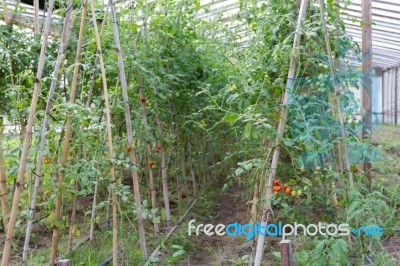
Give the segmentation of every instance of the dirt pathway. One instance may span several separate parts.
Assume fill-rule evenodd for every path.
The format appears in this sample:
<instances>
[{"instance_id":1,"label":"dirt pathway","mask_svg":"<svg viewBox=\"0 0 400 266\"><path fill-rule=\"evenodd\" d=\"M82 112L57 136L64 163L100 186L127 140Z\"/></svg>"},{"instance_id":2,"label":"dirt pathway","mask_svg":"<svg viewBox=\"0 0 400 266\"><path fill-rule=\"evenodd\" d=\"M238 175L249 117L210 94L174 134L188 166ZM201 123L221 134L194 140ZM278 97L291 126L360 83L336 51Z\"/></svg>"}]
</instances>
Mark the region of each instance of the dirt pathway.
<instances>
[{"instance_id":1,"label":"dirt pathway","mask_svg":"<svg viewBox=\"0 0 400 266\"><path fill-rule=\"evenodd\" d=\"M197 236L191 236L191 241L195 243L196 250L190 252L185 260L176 265L184 266L223 265L231 265L235 262L240 262L240 258L246 254L250 254L252 241L246 241L244 237L232 236L205 236L204 234ZM190 219L196 219L196 222L205 224L208 223L215 225L220 224L227 224L236 222L244 224L249 222L248 215L248 209L246 205L247 200L245 196L245 189L235 186L230 188L227 192L218 194L216 201L220 204L212 209L208 217L203 217L203 220L195 215Z\"/></svg>"}]
</instances>

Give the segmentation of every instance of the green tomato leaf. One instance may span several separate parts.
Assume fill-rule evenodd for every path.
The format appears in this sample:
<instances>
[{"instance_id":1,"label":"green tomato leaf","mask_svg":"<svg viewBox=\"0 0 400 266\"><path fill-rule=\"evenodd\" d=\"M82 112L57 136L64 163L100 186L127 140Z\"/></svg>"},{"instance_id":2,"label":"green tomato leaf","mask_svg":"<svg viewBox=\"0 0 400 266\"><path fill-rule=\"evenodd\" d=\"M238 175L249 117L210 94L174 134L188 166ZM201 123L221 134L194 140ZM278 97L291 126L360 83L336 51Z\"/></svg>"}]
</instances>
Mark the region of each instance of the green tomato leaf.
<instances>
[{"instance_id":1,"label":"green tomato leaf","mask_svg":"<svg viewBox=\"0 0 400 266\"><path fill-rule=\"evenodd\" d=\"M184 253L185 255L185 250L181 250L183 249L179 250L175 252L174 252L172 256L174 257L178 257L183 255Z\"/></svg>"},{"instance_id":2,"label":"green tomato leaf","mask_svg":"<svg viewBox=\"0 0 400 266\"><path fill-rule=\"evenodd\" d=\"M251 134L252 129L252 125L254 125L250 122L248 122L245 127L244 130L244 138L249 138Z\"/></svg>"}]
</instances>

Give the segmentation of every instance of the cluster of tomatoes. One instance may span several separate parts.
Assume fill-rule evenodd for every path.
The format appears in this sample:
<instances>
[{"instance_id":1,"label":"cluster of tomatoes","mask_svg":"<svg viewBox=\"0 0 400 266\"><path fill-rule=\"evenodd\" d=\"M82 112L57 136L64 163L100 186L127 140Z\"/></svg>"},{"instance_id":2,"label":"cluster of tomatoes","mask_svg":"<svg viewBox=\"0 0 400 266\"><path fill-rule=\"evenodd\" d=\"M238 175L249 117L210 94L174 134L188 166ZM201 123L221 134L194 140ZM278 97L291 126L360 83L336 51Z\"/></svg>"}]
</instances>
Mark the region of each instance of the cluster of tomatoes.
<instances>
[{"instance_id":1,"label":"cluster of tomatoes","mask_svg":"<svg viewBox=\"0 0 400 266\"><path fill-rule=\"evenodd\" d=\"M159 144L154 151L154 152L158 152L162 150L162 145ZM132 146L128 145L129 146L125 146L127 147L125 148L127 152L128 152L132 151ZM155 162L150 160L148 163L149 166L152 167L155 165Z\"/></svg>"},{"instance_id":2,"label":"cluster of tomatoes","mask_svg":"<svg viewBox=\"0 0 400 266\"><path fill-rule=\"evenodd\" d=\"M156 152L163 150L162 149L162 145L157 145L156 150L153 151ZM125 147L126 151L130 152L132 149L132 147L133 146L129 145Z\"/></svg>"},{"instance_id":3,"label":"cluster of tomatoes","mask_svg":"<svg viewBox=\"0 0 400 266\"><path fill-rule=\"evenodd\" d=\"M302 195L302 191L300 189L298 190L292 190L288 184L284 184L283 186L280 185L280 181L278 180L274 180L273 185L274 186L273 189L275 195L278 195L282 190L288 196L297 197L295 196L300 196Z\"/></svg>"},{"instance_id":4,"label":"cluster of tomatoes","mask_svg":"<svg viewBox=\"0 0 400 266\"><path fill-rule=\"evenodd\" d=\"M43 156L43 160L45 164L50 164L51 163L51 159L47 156Z\"/></svg>"}]
</instances>

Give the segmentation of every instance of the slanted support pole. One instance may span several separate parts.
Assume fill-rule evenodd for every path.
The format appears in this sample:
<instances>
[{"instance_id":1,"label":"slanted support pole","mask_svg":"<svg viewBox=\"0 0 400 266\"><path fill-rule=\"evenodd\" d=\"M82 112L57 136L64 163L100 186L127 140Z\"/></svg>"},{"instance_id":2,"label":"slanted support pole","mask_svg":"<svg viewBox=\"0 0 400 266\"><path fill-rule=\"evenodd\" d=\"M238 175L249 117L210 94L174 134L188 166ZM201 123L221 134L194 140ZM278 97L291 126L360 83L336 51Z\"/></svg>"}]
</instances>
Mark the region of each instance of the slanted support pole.
<instances>
[{"instance_id":1,"label":"slanted support pole","mask_svg":"<svg viewBox=\"0 0 400 266\"><path fill-rule=\"evenodd\" d=\"M362 19L364 23L362 30L362 59L363 81L364 87L362 96L362 100L364 112L363 122L362 137L364 139L369 139L372 129L372 112L371 108L372 92L372 26L371 22L372 16L372 0L362 0ZM367 157L364 161L363 169L370 183L370 189L372 186L371 163Z\"/></svg>"},{"instance_id":2,"label":"slanted support pole","mask_svg":"<svg viewBox=\"0 0 400 266\"><path fill-rule=\"evenodd\" d=\"M288 76L285 93L283 99L282 106L275 145L272 161L270 165L270 170L268 179L266 183L266 191L262 198L266 200L263 204L261 219L261 226L266 227L271 217L272 210L270 202L272 194L272 185L275 178L279 160L281 148L280 142L285 130L286 122L288 115L288 105L292 93L293 81L295 77L297 65L297 60L298 48L300 44L302 28L304 22L309 0L302 0L299 13L293 45L293 50L290 62L290 66ZM264 247L265 231L264 232L260 232L257 240L256 251L254 263L255 266L260 266L262 260Z\"/></svg>"}]
</instances>

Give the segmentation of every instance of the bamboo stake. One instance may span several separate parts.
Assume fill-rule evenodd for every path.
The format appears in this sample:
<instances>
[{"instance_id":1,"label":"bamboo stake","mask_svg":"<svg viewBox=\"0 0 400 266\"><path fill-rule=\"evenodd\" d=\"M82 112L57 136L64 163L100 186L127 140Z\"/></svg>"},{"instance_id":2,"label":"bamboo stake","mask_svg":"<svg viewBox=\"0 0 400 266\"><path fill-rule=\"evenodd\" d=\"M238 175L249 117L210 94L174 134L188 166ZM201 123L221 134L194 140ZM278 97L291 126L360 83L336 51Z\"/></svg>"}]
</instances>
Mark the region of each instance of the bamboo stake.
<instances>
[{"instance_id":1,"label":"bamboo stake","mask_svg":"<svg viewBox=\"0 0 400 266\"><path fill-rule=\"evenodd\" d=\"M69 112L67 118L65 134L65 138L63 144L63 151L61 159L61 169L58 176L58 187L55 210L55 220L59 220L61 216L62 192L62 188L65 176L65 169L68 157L70 142L72 131L71 127L72 125L71 113ZM84 33L85 29L87 8L86 4L86 0L82 1L82 10L77 50L76 53L74 69L69 101L72 105L75 102L77 85L79 69L80 64ZM50 256L50 264L53 265L56 259L59 239L59 229L56 227L53 228L52 242Z\"/></svg>"},{"instance_id":2,"label":"bamboo stake","mask_svg":"<svg viewBox=\"0 0 400 266\"><path fill-rule=\"evenodd\" d=\"M253 197L251 205L251 213L250 224L255 224L256 222L257 217L257 213L259 198L259 187L260 189L259 182L259 173L256 173L254 188Z\"/></svg>"},{"instance_id":3,"label":"bamboo stake","mask_svg":"<svg viewBox=\"0 0 400 266\"><path fill-rule=\"evenodd\" d=\"M3 122L1 119L0 124L0 175L0 195L2 212L3 222L3 227L4 231L6 231L8 222L8 214L9 212L8 207L8 202L7 197L8 193L6 175L5 167L4 162L4 156L2 140L4 125L3 127Z\"/></svg>"},{"instance_id":4,"label":"bamboo stake","mask_svg":"<svg viewBox=\"0 0 400 266\"><path fill-rule=\"evenodd\" d=\"M78 188L79 190L78 183L79 181L75 180L74 189L74 196L73 200L71 218L70 217L69 232L67 250L67 252L70 256L71 252L73 243L73 233L75 222L76 217L77 193ZM93 224L95 216L95 212L97 192L98 191L97 186L97 181L95 184L95 190L92 205L92 212L90 232L91 232L89 239L92 240L93 238ZM85 106L88 109L90 105L92 100L94 83L96 75L96 70L93 74L92 83ZM100 37L102 40L102 36L108 11L108 5L107 5L102 25L100 32ZM95 65L97 65L98 58L96 56ZM85 153L84 157L87 158L87 154Z\"/></svg>"},{"instance_id":5,"label":"bamboo stake","mask_svg":"<svg viewBox=\"0 0 400 266\"><path fill-rule=\"evenodd\" d=\"M77 199L78 199L77 194L78 186L79 188L78 180L75 180L74 187L74 196L72 206L71 216L70 220L69 231L67 247L67 254L70 255L71 253L73 241L73 236L75 221L76 217L76 213Z\"/></svg>"},{"instance_id":6,"label":"bamboo stake","mask_svg":"<svg viewBox=\"0 0 400 266\"><path fill-rule=\"evenodd\" d=\"M149 135L149 131L147 117L147 113L146 100L143 89L143 83L142 78L139 72L138 71L138 76L139 96L141 100L141 108L143 123L145 134L147 136ZM149 179L149 186L153 211L157 209L157 205L156 192L154 184L154 174L151 166L146 166L148 167ZM159 232L159 223L155 221L153 221L154 231L155 236L157 236ZM151 154L151 144L148 139L147 142L147 150L149 158L150 158ZM135 53L136 51L136 45L135 47ZM160 149L163 149L162 145Z\"/></svg>"},{"instance_id":7,"label":"bamboo stake","mask_svg":"<svg viewBox=\"0 0 400 266\"><path fill-rule=\"evenodd\" d=\"M329 34L326 27L325 17L324 4L323 0L320 0L320 13L324 34L327 52L329 57L331 76L332 74L334 88L336 97L336 102L340 125L343 144L343 150L344 154L343 154L345 161L345 165L349 180L350 188L352 189L354 188L353 175L351 169L349 157L348 153L347 140L345 130L343 117L341 105L339 96L340 94L336 80L336 76L334 68L333 57L330 44L330 39Z\"/></svg>"},{"instance_id":8,"label":"bamboo stake","mask_svg":"<svg viewBox=\"0 0 400 266\"><path fill-rule=\"evenodd\" d=\"M105 106L107 126L106 133L107 131L108 149L108 154L110 162L110 174L111 178L110 182L111 186L112 209L113 219L113 265L116 266L118 265L118 231L117 205L114 186L116 185L115 166L112 161L113 157L113 143L112 136L111 119L111 115L108 94L107 82L104 62L102 53L100 36L98 30L95 11L94 7L93 0L89 1L91 7L92 17L95 35L97 47L97 51L99 59L100 65L103 84L103 90ZM112 9L113 7L112 2L110 1Z\"/></svg>"},{"instance_id":9,"label":"bamboo stake","mask_svg":"<svg viewBox=\"0 0 400 266\"><path fill-rule=\"evenodd\" d=\"M33 1L34 5L34 30L35 36L38 36L39 32L39 0L35 0Z\"/></svg>"},{"instance_id":10,"label":"bamboo stake","mask_svg":"<svg viewBox=\"0 0 400 266\"><path fill-rule=\"evenodd\" d=\"M96 211L98 192L98 179L96 176L92 205L91 220L90 225L89 242L93 241L95 225ZM93 89L95 84L96 74L96 68L95 70L92 77L92 78L90 90L89 89L87 100L85 105L87 109L88 108L89 108L91 104L93 95ZM108 14L109 4L107 4L100 32L100 40L102 40L104 30L107 19ZM95 65L96 66L98 62L98 57L96 57L94 66ZM106 220L108 223L108 216ZM108 214L108 209L107 210L107 216ZM115 97L114 100L115 102ZM113 105L114 107L114 102ZM108 204L107 207L108 208Z\"/></svg>"},{"instance_id":11,"label":"bamboo stake","mask_svg":"<svg viewBox=\"0 0 400 266\"><path fill-rule=\"evenodd\" d=\"M96 225L96 220L95 222L96 214L97 199L98 191L98 186L99 186L98 182L98 178L96 176L95 185L93 199L92 204L92 208L91 219L90 228L89 241L93 241L95 225ZM106 223L108 227L109 215L109 203L107 203L106 214ZM116 97L114 97L113 102L111 106L111 110L113 110L116 102ZM109 190L107 201L109 202L111 197L111 190ZM86 105L86 107L90 106L91 102L87 100ZM118 83L117 81L115 92L119 91L118 90ZM107 137L107 133L106 131L103 138L105 139ZM100 137L100 141L102 144L102 140ZM100 155L99 161L101 161L101 157ZM101 121L101 117L100 116L99 122ZM113 115L111 112L111 116Z\"/></svg>"},{"instance_id":12,"label":"bamboo stake","mask_svg":"<svg viewBox=\"0 0 400 266\"><path fill-rule=\"evenodd\" d=\"M29 213L29 218L27 226L25 239L23 251L23 260L22 265L26 265L27 261L28 252L33 220L35 213L37 196L40 185L42 178L42 172L43 156L47 139L47 129L49 125L49 121L54 95L55 90L60 78L59 71L61 65L64 60L68 43L70 32L70 25L72 24L73 18L71 18L73 0L69 0L67 7L67 10L64 21L64 25L56 62L54 69L52 80L49 92L45 111L45 115L43 119L41 136L38 153L34 186L31 199Z\"/></svg>"},{"instance_id":13,"label":"bamboo stake","mask_svg":"<svg viewBox=\"0 0 400 266\"><path fill-rule=\"evenodd\" d=\"M132 129L130 109L129 102L125 72L123 57L120 42L119 32L118 27L115 6L112 0L110 0L111 11L114 36L118 59L120 81L121 83L122 93L124 102L127 136L128 145L132 146L133 142ZM147 251L145 235L144 223L142 215L142 208L140 190L140 185L139 185L137 169L136 167L137 161L136 155L133 147L129 152L130 160L132 165L131 170L131 175L133 182L133 186L137 218L140 243L143 258L147 258Z\"/></svg>"},{"instance_id":14,"label":"bamboo stake","mask_svg":"<svg viewBox=\"0 0 400 266\"><path fill-rule=\"evenodd\" d=\"M92 101L93 94L93 90L95 85L96 77L96 69L93 74L91 82L91 85L87 96L86 107L89 108ZM102 40L105 26L107 19L108 16L109 2L106 7L104 16L101 27L100 32L100 40ZM96 57L94 66L95 70L96 68L98 61L98 57Z\"/></svg>"},{"instance_id":15,"label":"bamboo stake","mask_svg":"<svg viewBox=\"0 0 400 266\"><path fill-rule=\"evenodd\" d=\"M23 144L18 171L15 193L14 194L11 212L5 240L2 260L1 265L6 266L8 265L12 243L17 217L19 205L19 201L21 196L23 187L25 170L28 157L29 148L33 132L33 125L36 112L37 104L40 92L40 84L45 63L45 57L48 38L50 30L51 21L54 5L54 0L50 0L48 13L46 21L44 33L42 38L42 42L37 71L31 103L26 131Z\"/></svg>"},{"instance_id":16,"label":"bamboo stake","mask_svg":"<svg viewBox=\"0 0 400 266\"><path fill-rule=\"evenodd\" d=\"M94 231L95 226L96 210L97 203L98 187L98 180L96 179L94 191L92 206L91 220L90 231L89 238L90 242L93 241Z\"/></svg>"},{"instance_id":17,"label":"bamboo stake","mask_svg":"<svg viewBox=\"0 0 400 266\"><path fill-rule=\"evenodd\" d=\"M292 91L293 81L295 77L296 68L297 66L296 51L299 46L301 37L301 31L307 10L308 0L302 0L293 44L293 51L291 57L287 83L282 105L282 111L281 109L280 119L277 132L276 145L273 154L272 162L271 163L269 176L267 184L265 202L263 206L262 217L261 222L261 226L266 226L270 217L271 213L271 207L270 200L272 193L272 183L275 178L279 160L281 148L281 139L284 133L286 122L288 115L288 106L287 108ZM255 261L255 266L260 266L262 258L264 245L265 233L264 231L264 235L260 233L258 237L256 250Z\"/></svg>"},{"instance_id":18,"label":"bamboo stake","mask_svg":"<svg viewBox=\"0 0 400 266\"><path fill-rule=\"evenodd\" d=\"M176 193L178 197L178 215L180 214L182 203L181 205L182 193L180 186L180 182L179 177L177 173L178 165L178 154L176 150L175 152L173 167L174 171L175 171L174 174L176 182Z\"/></svg>"},{"instance_id":19,"label":"bamboo stake","mask_svg":"<svg viewBox=\"0 0 400 266\"><path fill-rule=\"evenodd\" d=\"M186 168L186 161L185 152L185 148L182 149L181 160L181 167L183 178L184 189L186 194L186 198L188 201L189 197L189 190L187 181Z\"/></svg>"},{"instance_id":20,"label":"bamboo stake","mask_svg":"<svg viewBox=\"0 0 400 266\"><path fill-rule=\"evenodd\" d=\"M165 150L165 146L162 142L161 140L162 134L162 128L161 123L158 112L158 106L156 98L155 100L155 108L156 110L155 115L155 119L157 127L159 140L159 145L162 145L163 149L161 151L161 170L162 178L163 194L164 204L166 219L166 223L167 227L171 227L170 206L169 202L168 185L168 175L167 168L168 166L166 162ZM156 95L156 91L154 94Z\"/></svg>"},{"instance_id":21,"label":"bamboo stake","mask_svg":"<svg viewBox=\"0 0 400 266\"><path fill-rule=\"evenodd\" d=\"M185 156L185 142L183 138L183 145L182 154L180 154L179 153L177 149L176 154L176 158L180 155L181 165L181 169L183 180L183 184L184 190L186 194L186 199L189 200L189 191L188 187L186 171L185 164L186 159ZM180 143L180 134L181 136L179 123L176 117L177 113L176 107L174 103L171 101L169 101L170 105L170 111L173 115L173 120L175 124L175 129L176 141L178 147ZM181 193L180 188L178 185L178 193ZM178 178L178 175L175 176Z\"/></svg>"},{"instance_id":22,"label":"bamboo stake","mask_svg":"<svg viewBox=\"0 0 400 266\"><path fill-rule=\"evenodd\" d=\"M188 157L189 163L190 171L193 187L193 192L194 196L197 196L196 180L195 175L194 166L193 168L192 154L190 141L187 142L187 147L188 153L189 159Z\"/></svg>"}]
</instances>

